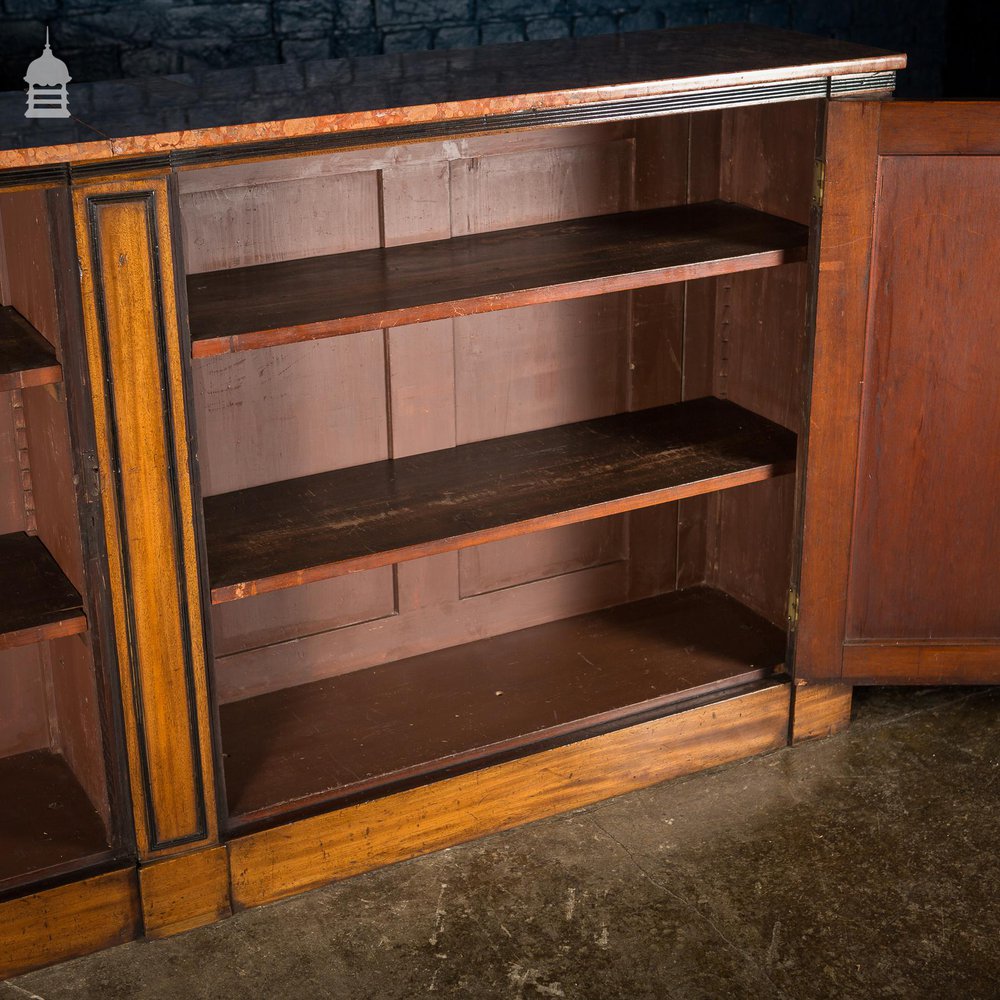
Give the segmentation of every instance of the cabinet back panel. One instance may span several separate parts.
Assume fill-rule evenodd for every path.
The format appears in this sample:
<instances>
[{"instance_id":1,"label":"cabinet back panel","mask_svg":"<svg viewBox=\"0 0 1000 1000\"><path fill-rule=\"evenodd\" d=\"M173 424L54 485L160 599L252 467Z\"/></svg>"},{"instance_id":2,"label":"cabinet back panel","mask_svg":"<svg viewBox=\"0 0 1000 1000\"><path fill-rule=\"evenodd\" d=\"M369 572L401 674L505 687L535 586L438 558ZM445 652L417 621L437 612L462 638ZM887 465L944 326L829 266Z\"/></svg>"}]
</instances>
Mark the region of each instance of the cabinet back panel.
<instances>
[{"instance_id":1,"label":"cabinet back panel","mask_svg":"<svg viewBox=\"0 0 1000 1000\"><path fill-rule=\"evenodd\" d=\"M459 236L617 212L630 208L633 202L634 146L632 139L617 139L611 142L547 149L516 149L509 152L451 161L452 235Z\"/></svg>"},{"instance_id":2,"label":"cabinet back panel","mask_svg":"<svg viewBox=\"0 0 1000 1000\"><path fill-rule=\"evenodd\" d=\"M304 343L202 360L194 365L195 414L199 436L203 493L209 495L388 458L385 364L382 331L374 331L327 341Z\"/></svg>"},{"instance_id":3,"label":"cabinet back panel","mask_svg":"<svg viewBox=\"0 0 1000 1000\"><path fill-rule=\"evenodd\" d=\"M196 409L205 494L676 401L715 391L792 428L798 428L806 267L798 267L470 316L302 345L218 358L195 362ZM189 172L180 179L188 271L330 252L338 218L350 235L337 250L397 244L722 196L799 220L809 218L816 106L807 104L470 139ZM227 701L673 589L680 570L685 586L709 577L779 622L785 609L794 490L787 483L633 513L213 608L218 694ZM235 213L246 245L228 251L212 227ZM306 233L296 245L279 217L286 209ZM206 205L217 222L206 226L197 216ZM196 244L201 232L222 249Z\"/></svg>"},{"instance_id":4,"label":"cabinet back panel","mask_svg":"<svg viewBox=\"0 0 1000 1000\"><path fill-rule=\"evenodd\" d=\"M997 352L997 261L1000 257L1000 156L887 156L880 159L861 434L847 621L848 639L995 639L1000 636L1000 591L995 584L1000 555L1000 456L1000 364Z\"/></svg>"},{"instance_id":5,"label":"cabinet back panel","mask_svg":"<svg viewBox=\"0 0 1000 1000\"><path fill-rule=\"evenodd\" d=\"M81 538L77 507L74 460L62 386L29 388L22 392L35 519L37 533L62 570L81 594L86 595Z\"/></svg>"},{"instance_id":6,"label":"cabinet back panel","mask_svg":"<svg viewBox=\"0 0 1000 1000\"><path fill-rule=\"evenodd\" d=\"M626 601L628 590L628 564L620 561L464 598L439 599L408 612L215 660L217 693L221 702L239 700L264 692L361 669L368 666L572 616ZM451 566L450 582L457 581L455 552L439 558L443 567ZM424 560L398 566L401 579L404 571Z\"/></svg>"},{"instance_id":7,"label":"cabinet back panel","mask_svg":"<svg viewBox=\"0 0 1000 1000\"><path fill-rule=\"evenodd\" d=\"M459 551L459 593L463 599L529 582L536 579L543 579L628 559L628 539L626 518L621 516L597 521L565 526L534 535L520 536Z\"/></svg>"},{"instance_id":8,"label":"cabinet back panel","mask_svg":"<svg viewBox=\"0 0 1000 1000\"><path fill-rule=\"evenodd\" d=\"M462 444L585 420L623 411L627 408L629 339L627 295L610 295L528 307L454 319L455 393L456 443Z\"/></svg>"},{"instance_id":9,"label":"cabinet back panel","mask_svg":"<svg viewBox=\"0 0 1000 1000\"><path fill-rule=\"evenodd\" d=\"M320 634L363 622L382 619L397 613L394 589L394 567L389 566L261 595L245 600L226 603L212 607L214 655L220 657L299 637Z\"/></svg>"},{"instance_id":10,"label":"cabinet back panel","mask_svg":"<svg viewBox=\"0 0 1000 1000\"><path fill-rule=\"evenodd\" d=\"M0 758L50 746L45 664L42 662L42 644L33 644L0 651Z\"/></svg>"},{"instance_id":11,"label":"cabinet back panel","mask_svg":"<svg viewBox=\"0 0 1000 1000\"><path fill-rule=\"evenodd\" d=\"M391 421L391 453L393 458L401 458L439 449L453 447L456 443L456 348L453 321L449 319L386 330L388 375Z\"/></svg>"},{"instance_id":12,"label":"cabinet back panel","mask_svg":"<svg viewBox=\"0 0 1000 1000\"><path fill-rule=\"evenodd\" d=\"M722 111L721 136L722 148L720 186L723 198L736 200L745 205L809 225L811 214L817 125L822 105L817 101L797 101Z\"/></svg>"},{"instance_id":13,"label":"cabinet back panel","mask_svg":"<svg viewBox=\"0 0 1000 1000\"><path fill-rule=\"evenodd\" d=\"M807 327L806 298L809 276L806 262L752 274L741 274L719 279L720 338L715 392L799 433L802 426L804 381L803 368ZM788 589L791 581L796 490L794 476L781 478L717 495L718 527L715 584L781 627L785 625Z\"/></svg>"},{"instance_id":14,"label":"cabinet back panel","mask_svg":"<svg viewBox=\"0 0 1000 1000\"><path fill-rule=\"evenodd\" d=\"M632 395L631 295L623 294L523 308L195 362L195 396L204 492L208 495L265 482L610 414L629 408ZM636 208L636 127L628 123L339 154L289 164L249 165L181 176L185 250L188 271L459 235ZM592 522L213 608L217 684L224 701L590 610L627 599L630 587L628 518ZM638 406L675 400L679 377L657 373L678 363L680 350L661 352L655 338L682 335L682 308L645 325ZM686 189L686 123L680 147L666 142L661 129L646 123L643 142L658 151L659 172L645 169L645 204L671 204ZM645 514L640 533L645 557L652 543L666 546L672 576L676 514L666 531ZM289 212L305 236L293 244L281 212ZM663 587L663 576L644 567L641 588ZM353 235L335 247L328 236L340 226ZM227 255L225 243L235 231L244 242ZM672 187L665 181L669 156L673 155Z\"/></svg>"},{"instance_id":15,"label":"cabinet back panel","mask_svg":"<svg viewBox=\"0 0 1000 1000\"><path fill-rule=\"evenodd\" d=\"M716 393L760 414L798 433L803 425L804 361L807 331L806 301L810 267L804 262L756 272L746 272L717 279L719 340Z\"/></svg>"},{"instance_id":16,"label":"cabinet back panel","mask_svg":"<svg viewBox=\"0 0 1000 1000\"><path fill-rule=\"evenodd\" d=\"M62 754L96 810L103 820L106 829L110 829L111 822L98 694L89 637L82 635L52 640L49 644L49 665L51 689L51 709L59 731L55 747Z\"/></svg>"},{"instance_id":17,"label":"cabinet back panel","mask_svg":"<svg viewBox=\"0 0 1000 1000\"><path fill-rule=\"evenodd\" d=\"M809 284L809 263L800 263L772 269L724 276L716 279L716 337L715 392L798 432L801 426L805 382L804 363L807 332L806 300ZM725 111L721 120L721 171L719 197L808 224L811 218L814 175L814 161L819 108L818 102L797 102Z\"/></svg>"},{"instance_id":18,"label":"cabinet back panel","mask_svg":"<svg viewBox=\"0 0 1000 1000\"><path fill-rule=\"evenodd\" d=\"M339 175L329 175L192 193L182 197L182 227L185 262L188 272L199 272L377 247L380 240L378 176L373 170Z\"/></svg>"},{"instance_id":19,"label":"cabinet back panel","mask_svg":"<svg viewBox=\"0 0 1000 1000\"><path fill-rule=\"evenodd\" d=\"M53 345L60 360L62 356L59 332L59 320L52 263L53 257L45 190L27 190L0 195L0 214L4 218L0 230L0 254L4 259L3 304L12 306L23 316Z\"/></svg>"},{"instance_id":20,"label":"cabinet back panel","mask_svg":"<svg viewBox=\"0 0 1000 1000\"><path fill-rule=\"evenodd\" d=\"M231 165L180 169L178 179L183 211L188 196L209 191L247 188L280 182L292 182L317 177L418 167L517 151L550 150L604 143L631 138L642 123L618 122L532 130L511 135L499 133L393 146L362 148L290 158L265 159ZM662 122L680 119L651 119L656 127Z\"/></svg>"},{"instance_id":21,"label":"cabinet back panel","mask_svg":"<svg viewBox=\"0 0 1000 1000\"><path fill-rule=\"evenodd\" d=\"M719 559L715 578L719 587L782 629L787 625L788 590L791 580L796 477L786 476L772 480L748 485L719 495L718 547Z\"/></svg>"}]
</instances>

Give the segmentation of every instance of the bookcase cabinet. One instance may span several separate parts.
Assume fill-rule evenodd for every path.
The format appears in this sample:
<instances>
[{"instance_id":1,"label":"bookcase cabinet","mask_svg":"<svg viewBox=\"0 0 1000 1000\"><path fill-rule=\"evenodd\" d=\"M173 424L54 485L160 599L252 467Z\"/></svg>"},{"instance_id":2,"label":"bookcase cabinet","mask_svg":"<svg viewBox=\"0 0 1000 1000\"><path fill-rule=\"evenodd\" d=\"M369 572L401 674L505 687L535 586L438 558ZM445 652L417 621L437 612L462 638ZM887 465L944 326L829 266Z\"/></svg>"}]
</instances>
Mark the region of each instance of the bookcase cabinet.
<instances>
[{"instance_id":1,"label":"bookcase cabinet","mask_svg":"<svg viewBox=\"0 0 1000 1000\"><path fill-rule=\"evenodd\" d=\"M998 608L966 602L1000 552L986 500L964 493L966 561L949 555L950 595L934 606L928 588L900 582L908 559L926 567L947 544L937 524L962 488L944 476L945 458L996 493L996 365L983 337L991 236L962 224L943 230L964 245L960 274L942 268L931 217L996 216L997 110L985 105L895 105L889 98L902 55L748 26L684 30L306 66L288 95L248 95L237 110L211 106L218 79L204 78L205 108L149 110L143 125L98 121L114 152L81 134L59 146L38 142L30 128L0 158L2 232L37 228L17 206L42 205L55 246L36 256L50 271L64 318L50 328L1 270L0 389L11 393L10 524L2 524L16 572L0 586L23 596L4 636L77 656L66 676L92 686L79 711L58 694L51 650L6 672L49 715L35 747L94 836L77 850L75 874L50 888L37 864L4 910L30 943L2 971L26 967L136 934L168 935L323 883L846 726L853 683L998 680ZM39 483L64 478L45 503L27 504L18 427L34 424ZM32 930L77 905L100 915L59 952ZM75 448L53 430L68 398ZM72 742L85 727L89 757ZM8 250L8 272L27 266Z\"/></svg>"},{"instance_id":2,"label":"bookcase cabinet","mask_svg":"<svg viewBox=\"0 0 1000 1000\"><path fill-rule=\"evenodd\" d=\"M307 167L289 158L192 170L177 180L192 350L192 395L204 512L212 648L229 831L466 770L649 716L704 692L773 683L784 673L797 444L803 409L807 259L818 101L801 102L316 155ZM730 357L720 333L739 328L740 354ZM762 140L772 128L797 139L778 148ZM717 317L738 302L754 303L720 327Z\"/></svg>"}]
</instances>

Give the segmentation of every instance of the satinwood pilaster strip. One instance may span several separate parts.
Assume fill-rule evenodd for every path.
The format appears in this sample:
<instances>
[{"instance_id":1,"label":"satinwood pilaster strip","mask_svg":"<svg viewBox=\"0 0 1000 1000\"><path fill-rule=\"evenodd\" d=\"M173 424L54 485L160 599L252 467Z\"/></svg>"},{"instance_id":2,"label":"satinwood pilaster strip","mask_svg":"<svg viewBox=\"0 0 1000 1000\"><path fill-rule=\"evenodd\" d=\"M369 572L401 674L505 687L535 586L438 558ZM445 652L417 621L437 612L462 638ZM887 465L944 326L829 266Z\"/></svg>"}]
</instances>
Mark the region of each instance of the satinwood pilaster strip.
<instances>
[{"instance_id":1,"label":"satinwood pilaster strip","mask_svg":"<svg viewBox=\"0 0 1000 1000\"><path fill-rule=\"evenodd\" d=\"M203 634L195 545L182 366L175 291L167 181L164 176L138 179L112 179L75 188L74 207L83 295L85 329L98 443L101 489L105 509L110 581L115 615L139 857L152 858L217 841L217 831Z\"/></svg>"}]
</instances>

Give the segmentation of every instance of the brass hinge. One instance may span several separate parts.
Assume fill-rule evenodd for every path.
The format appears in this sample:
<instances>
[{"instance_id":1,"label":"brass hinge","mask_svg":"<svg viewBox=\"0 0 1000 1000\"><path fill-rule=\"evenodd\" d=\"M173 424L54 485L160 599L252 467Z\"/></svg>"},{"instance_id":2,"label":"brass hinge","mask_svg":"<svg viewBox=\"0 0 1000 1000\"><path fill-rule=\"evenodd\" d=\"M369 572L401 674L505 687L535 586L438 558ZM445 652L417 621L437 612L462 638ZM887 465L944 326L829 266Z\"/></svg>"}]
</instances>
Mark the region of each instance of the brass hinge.
<instances>
[{"instance_id":1,"label":"brass hinge","mask_svg":"<svg viewBox=\"0 0 1000 1000\"><path fill-rule=\"evenodd\" d=\"M825 162L821 160L815 160L814 165L813 190L812 199L814 205L818 208L822 207L824 198L825 182Z\"/></svg>"},{"instance_id":2,"label":"brass hinge","mask_svg":"<svg viewBox=\"0 0 1000 1000\"><path fill-rule=\"evenodd\" d=\"M797 625L799 614L799 594L796 588L790 588L788 592L787 609L787 616L791 629Z\"/></svg>"}]
</instances>

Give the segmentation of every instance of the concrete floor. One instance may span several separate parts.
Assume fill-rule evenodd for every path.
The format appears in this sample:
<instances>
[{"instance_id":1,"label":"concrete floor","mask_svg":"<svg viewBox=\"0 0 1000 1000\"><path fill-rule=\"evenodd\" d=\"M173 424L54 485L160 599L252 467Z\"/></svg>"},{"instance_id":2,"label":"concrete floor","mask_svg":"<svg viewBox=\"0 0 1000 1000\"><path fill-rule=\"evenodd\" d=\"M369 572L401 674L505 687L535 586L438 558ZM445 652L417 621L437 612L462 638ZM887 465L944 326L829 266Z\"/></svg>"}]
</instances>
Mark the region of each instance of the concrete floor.
<instances>
[{"instance_id":1,"label":"concrete floor","mask_svg":"<svg viewBox=\"0 0 1000 1000\"><path fill-rule=\"evenodd\" d=\"M131 944L0 984L0 1000L239 998L410 998L424 996L486 998L677 998L889 998L951 1000L1000 997L1000 692L985 690L886 691L859 692L852 729L842 735L664 785L271 905L168 941Z\"/></svg>"}]
</instances>

